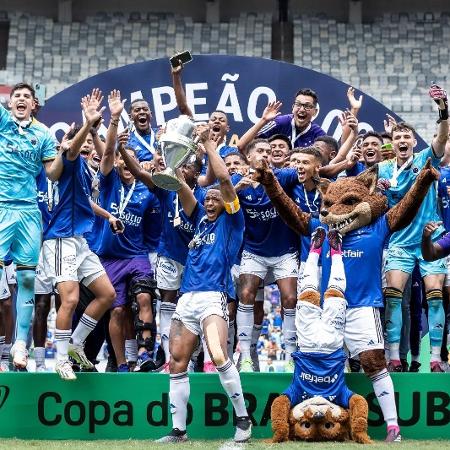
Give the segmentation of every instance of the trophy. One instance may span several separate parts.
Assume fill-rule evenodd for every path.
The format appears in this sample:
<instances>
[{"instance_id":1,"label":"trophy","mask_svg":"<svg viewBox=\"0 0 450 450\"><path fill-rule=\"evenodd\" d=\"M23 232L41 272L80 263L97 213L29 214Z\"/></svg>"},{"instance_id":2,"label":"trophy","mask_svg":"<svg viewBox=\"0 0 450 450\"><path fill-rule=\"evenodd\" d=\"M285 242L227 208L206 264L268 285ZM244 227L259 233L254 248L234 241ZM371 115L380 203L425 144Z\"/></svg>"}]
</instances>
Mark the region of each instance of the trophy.
<instances>
[{"instance_id":1,"label":"trophy","mask_svg":"<svg viewBox=\"0 0 450 450\"><path fill-rule=\"evenodd\" d=\"M178 191L181 187L181 183L175 174L175 170L185 163L191 155L195 154L197 147L196 141L192 137L195 126L194 121L189 117L185 115L180 115L177 119L168 120L165 133L161 135L160 144L164 161L166 167L163 171L155 173L152 178L154 184L159 187L171 191Z\"/></svg>"}]
</instances>

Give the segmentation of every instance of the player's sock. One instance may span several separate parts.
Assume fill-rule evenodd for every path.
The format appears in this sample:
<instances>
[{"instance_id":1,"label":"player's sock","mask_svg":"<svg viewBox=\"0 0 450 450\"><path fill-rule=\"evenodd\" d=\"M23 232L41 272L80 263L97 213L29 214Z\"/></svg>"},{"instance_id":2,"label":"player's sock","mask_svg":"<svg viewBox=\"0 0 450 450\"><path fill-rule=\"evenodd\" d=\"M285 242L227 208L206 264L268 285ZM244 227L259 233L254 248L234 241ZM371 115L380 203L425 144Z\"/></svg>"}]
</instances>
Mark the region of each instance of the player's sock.
<instances>
[{"instance_id":1,"label":"player's sock","mask_svg":"<svg viewBox=\"0 0 450 450\"><path fill-rule=\"evenodd\" d=\"M201 339L202 345L202 347L204 355L204 365L212 362L210 354L204 337L203 335Z\"/></svg>"},{"instance_id":2,"label":"player's sock","mask_svg":"<svg viewBox=\"0 0 450 450\"><path fill-rule=\"evenodd\" d=\"M5 343L5 336L0 336L0 357L2 354Z\"/></svg>"},{"instance_id":3,"label":"player's sock","mask_svg":"<svg viewBox=\"0 0 450 450\"><path fill-rule=\"evenodd\" d=\"M27 342L30 325L31 320L34 308L34 294L35 270L27 269L20 269L18 266L17 271L17 287L18 285L17 296L16 311L17 315L16 322L16 340Z\"/></svg>"},{"instance_id":4,"label":"player's sock","mask_svg":"<svg viewBox=\"0 0 450 450\"><path fill-rule=\"evenodd\" d=\"M331 257L332 262L329 280L328 289L333 289L341 292L344 296L346 288L346 278L343 261L342 255L342 251L337 251L335 250Z\"/></svg>"},{"instance_id":5,"label":"player's sock","mask_svg":"<svg viewBox=\"0 0 450 450\"><path fill-rule=\"evenodd\" d=\"M383 414L384 419L388 427L393 426L398 426L397 411L395 401L394 388L392 380L387 370L384 369L374 375L370 376L373 386L373 388Z\"/></svg>"},{"instance_id":6,"label":"player's sock","mask_svg":"<svg viewBox=\"0 0 450 450\"><path fill-rule=\"evenodd\" d=\"M229 354L231 360L233 360L234 343L235 335L235 322L234 320L230 320L228 326L227 348L228 356Z\"/></svg>"},{"instance_id":7,"label":"player's sock","mask_svg":"<svg viewBox=\"0 0 450 450\"><path fill-rule=\"evenodd\" d=\"M404 292L396 288L389 287L385 289L386 308L385 313L386 319L385 324L387 337L387 341L389 344L390 360L400 360L399 351L397 346L395 345L400 343L402 323L402 312L401 305Z\"/></svg>"},{"instance_id":8,"label":"player's sock","mask_svg":"<svg viewBox=\"0 0 450 450\"><path fill-rule=\"evenodd\" d=\"M251 339L253 327L254 319L253 305L247 305L239 303L237 311L236 321L237 323L237 332L240 345L241 356L243 360L244 359L250 358Z\"/></svg>"},{"instance_id":9,"label":"player's sock","mask_svg":"<svg viewBox=\"0 0 450 450\"><path fill-rule=\"evenodd\" d=\"M73 345L83 345L87 337L95 327L98 321L94 319L88 315L84 313L81 318L77 326L73 332L71 337Z\"/></svg>"},{"instance_id":10,"label":"player's sock","mask_svg":"<svg viewBox=\"0 0 450 450\"><path fill-rule=\"evenodd\" d=\"M251 348L255 347L256 349L258 341L261 334L262 326L262 324L254 324L252 329L251 344Z\"/></svg>"},{"instance_id":11,"label":"player's sock","mask_svg":"<svg viewBox=\"0 0 450 450\"><path fill-rule=\"evenodd\" d=\"M438 289L433 289L426 292L426 297L428 304L428 314L429 332L431 351L431 362L436 361L441 361L440 352L442 344L445 318L445 314L443 306L442 295L442 291Z\"/></svg>"},{"instance_id":12,"label":"player's sock","mask_svg":"<svg viewBox=\"0 0 450 450\"><path fill-rule=\"evenodd\" d=\"M4 362L9 362L9 358L12 345L12 343L5 343L3 347L3 350L1 356L1 361Z\"/></svg>"},{"instance_id":13,"label":"player's sock","mask_svg":"<svg viewBox=\"0 0 450 450\"><path fill-rule=\"evenodd\" d=\"M233 405L237 417L243 417L248 415L245 405L245 401L243 395L241 383L238 371L232 362L228 359L225 364L219 367L216 367L218 371L220 380L223 387L230 399Z\"/></svg>"},{"instance_id":14,"label":"player's sock","mask_svg":"<svg viewBox=\"0 0 450 450\"><path fill-rule=\"evenodd\" d=\"M70 338L71 338L72 330L65 330L55 329L55 331L56 355L58 361L64 361L68 360L68 349Z\"/></svg>"},{"instance_id":15,"label":"player's sock","mask_svg":"<svg viewBox=\"0 0 450 450\"><path fill-rule=\"evenodd\" d=\"M173 428L176 428L181 431L186 431L187 406L190 394L190 385L187 372L183 372L176 374L170 374L170 390L169 394L170 404L170 411L172 416Z\"/></svg>"},{"instance_id":16,"label":"player's sock","mask_svg":"<svg viewBox=\"0 0 450 450\"><path fill-rule=\"evenodd\" d=\"M34 350L34 356L36 367L45 366L45 348L43 347L35 347Z\"/></svg>"},{"instance_id":17,"label":"player's sock","mask_svg":"<svg viewBox=\"0 0 450 450\"><path fill-rule=\"evenodd\" d=\"M129 339L125 340L125 350L126 358L128 362L136 362L138 357L138 349L137 340L135 339Z\"/></svg>"},{"instance_id":18,"label":"player's sock","mask_svg":"<svg viewBox=\"0 0 450 450\"><path fill-rule=\"evenodd\" d=\"M286 355L287 359L290 359L292 353L296 351L296 346L297 338L296 333L295 318L296 310L284 308L284 317L282 325L282 331L284 338L285 347Z\"/></svg>"},{"instance_id":19,"label":"player's sock","mask_svg":"<svg viewBox=\"0 0 450 450\"><path fill-rule=\"evenodd\" d=\"M171 320L172 316L176 309L176 304L169 302L161 302L160 311L160 328L161 342L165 355L165 359L167 363L170 359L169 344L169 339Z\"/></svg>"}]
</instances>

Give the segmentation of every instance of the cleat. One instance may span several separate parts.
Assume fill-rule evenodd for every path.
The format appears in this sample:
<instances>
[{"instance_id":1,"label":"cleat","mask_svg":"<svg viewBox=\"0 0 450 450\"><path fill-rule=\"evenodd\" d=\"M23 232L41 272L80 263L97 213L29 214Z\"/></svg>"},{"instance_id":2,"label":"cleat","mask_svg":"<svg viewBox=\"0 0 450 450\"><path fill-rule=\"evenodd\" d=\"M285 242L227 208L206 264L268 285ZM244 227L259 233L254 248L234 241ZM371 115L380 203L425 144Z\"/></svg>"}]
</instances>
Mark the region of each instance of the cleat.
<instances>
[{"instance_id":1,"label":"cleat","mask_svg":"<svg viewBox=\"0 0 450 450\"><path fill-rule=\"evenodd\" d=\"M337 252L342 252L342 235L336 230L330 230L328 233L328 241L331 248Z\"/></svg>"},{"instance_id":2,"label":"cleat","mask_svg":"<svg viewBox=\"0 0 450 450\"><path fill-rule=\"evenodd\" d=\"M388 368L388 372L394 372L401 373L402 371L402 366L400 360L391 360L388 365L387 370Z\"/></svg>"},{"instance_id":3,"label":"cleat","mask_svg":"<svg viewBox=\"0 0 450 450\"><path fill-rule=\"evenodd\" d=\"M284 366L284 372L289 373L294 373L295 368L295 364L293 360L292 359L288 359L290 360L286 362Z\"/></svg>"},{"instance_id":4,"label":"cleat","mask_svg":"<svg viewBox=\"0 0 450 450\"><path fill-rule=\"evenodd\" d=\"M236 429L234 437L234 441L237 443L242 443L246 442L250 439L251 435L252 427L252 423L249 417L237 417L236 422Z\"/></svg>"},{"instance_id":5,"label":"cleat","mask_svg":"<svg viewBox=\"0 0 450 450\"><path fill-rule=\"evenodd\" d=\"M421 365L418 361L412 361L409 368L409 372L419 372L419 367L420 369Z\"/></svg>"},{"instance_id":6,"label":"cleat","mask_svg":"<svg viewBox=\"0 0 450 450\"><path fill-rule=\"evenodd\" d=\"M311 249L312 249L316 250L321 248L325 239L326 235L326 230L322 227L317 227L311 236Z\"/></svg>"},{"instance_id":7,"label":"cleat","mask_svg":"<svg viewBox=\"0 0 450 450\"><path fill-rule=\"evenodd\" d=\"M28 359L28 352L26 348L26 344L25 341L17 340L12 347L10 352L13 359L13 363L15 367L19 369L26 368Z\"/></svg>"},{"instance_id":8,"label":"cleat","mask_svg":"<svg viewBox=\"0 0 450 450\"><path fill-rule=\"evenodd\" d=\"M155 365L153 360L150 355L147 351L145 351L138 355L138 357L134 370L134 372L149 372L154 370L155 369Z\"/></svg>"},{"instance_id":9,"label":"cleat","mask_svg":"<svg viewBox=\"0 0 450 450\"><path fill-rule=\"evenodd\" d=\"M254 372L254 370L252 360L251 358L245 358L241 360L239 371L242 373L246 373Z\"/></svg>"},{"instance_id":10,"label":"cleat","mask_svg":"<svg viewBox=\"0 0 450 450\"><path fill-rule=\"evenodd\" d=\"M116 358L111 355L109 355L107 361L105 372L117 372L117 363L115 359Z\"/></svg>"},{"instance_id":11,"label":"cleat","mask_svg":"<svg viewBox=\"0 0 450 450\"><path fill-rule=\"evenodd\" d=\"M385 442L389 443L392 442L400 443L401 442L401 438L400 429L398 426L394 426L392 427L388 427L388 432Z\"/></svg>"},{"instance_id":12,"label":"cleat","mask_svg":"<svg viewBox=\"0 0 450 450\"><path fill-rule=\"evenodd\" d=\"M402 367L402 372L409 372L409 365L406 359L400 359Z\"/></svg>"},{"instance_id":13,"label":"cleat","mask_svg":"<svg viewBox=\"0 0 450 450\"><path fill-rule=\"evenodd\" d=\"M442 366L441 362L437 361L434 361L430 363L430 372L435 373L441 373L445 372L444 368Z\"/></svg>"},{"instance_id":14,"label":"cleat","mask_svg":"<svg viewBox=\"0 0 450 450\"><path fill-rule=\"evenodd\" d=\"M125 364L120 364L117 369L117 372L120 373L129 373L130 371L129 367L127 363L123 363Z\"/></svg>"},{"instance_id":15,"label":"cleat","mask_svg":"<svg viewBox=\"0 0 450 450\"><path fill-rule=\"evenodd\" d=\"M58 361L55 366L55 370L62 380L71 381L76 380L77 378L72 368L72 363L68 360L64 360L66 361Z\"/></svg>"},{"instance_id":16,"label":"cleat","mask_svg":"<svg viewBox=\"0 0 450 450\"><path fill-rule=\"evenodd\" d=\"M48 372L47 367L44 365L39 365L41 366L37 366L35 372L38 373L44 373Z\"/></svg>"},{"instance_id":17,"label":"cleat","mask_svg":"<svg viewBox=\"0 0 450 450\"><path fill-rule=\"evenodd\" d=\"M69 344L68 355L72 358L80 365L80 369L94 369L94 366L92 362L88 360L88 359L85 354L83 345L77 345L70 342Z\"/></svg>"},{"instance_id":18,"label":"cleat","mask_svg":"<svg viewBox=\"0 0 450 450\"><path fill-rule=\"evenodd\" d=\"M179 443L188 441L188 439L186 431L181 431L176 428L174 428L168 435L161 438L155 441L157 443Z\"/></svg>"},{"instance_id":19,"label":"cleat","mask_svg":"<svg viewBox=\"0 0 450 450\"><path fill-rule=\"evenodd\" d=\"M212 361L210 361L203 364L203 372L206 373L213 373L217 372L217 371Z\"/></svg>"}]
</instances>

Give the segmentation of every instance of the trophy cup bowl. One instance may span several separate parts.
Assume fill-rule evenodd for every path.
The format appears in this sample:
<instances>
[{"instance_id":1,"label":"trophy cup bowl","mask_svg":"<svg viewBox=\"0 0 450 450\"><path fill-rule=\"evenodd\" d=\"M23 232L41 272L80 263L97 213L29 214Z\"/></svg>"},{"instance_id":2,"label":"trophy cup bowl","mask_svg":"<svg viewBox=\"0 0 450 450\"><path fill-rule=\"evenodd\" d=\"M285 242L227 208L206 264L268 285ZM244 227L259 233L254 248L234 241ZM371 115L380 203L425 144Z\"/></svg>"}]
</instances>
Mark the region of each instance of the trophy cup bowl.
<instances>
[{"instance_id":1,"label":"trophy cup bowl","mask_svg":"<svg viewBox=\"0 0 450 450\"><path fill-rule=\"evenodd\" d=\"M175 171L189 159L191 155L195 154L197 146L192 137L195 128L195 124L191 118L185 115L182 115L177 118L167 121L166 132L161 136L160 141L163 159L166 167L163 171L155 173L152 178L154 184L159 187L171 191L178 191L181 187L181 183L177 177Z\"/></svg>"}]
</instances>

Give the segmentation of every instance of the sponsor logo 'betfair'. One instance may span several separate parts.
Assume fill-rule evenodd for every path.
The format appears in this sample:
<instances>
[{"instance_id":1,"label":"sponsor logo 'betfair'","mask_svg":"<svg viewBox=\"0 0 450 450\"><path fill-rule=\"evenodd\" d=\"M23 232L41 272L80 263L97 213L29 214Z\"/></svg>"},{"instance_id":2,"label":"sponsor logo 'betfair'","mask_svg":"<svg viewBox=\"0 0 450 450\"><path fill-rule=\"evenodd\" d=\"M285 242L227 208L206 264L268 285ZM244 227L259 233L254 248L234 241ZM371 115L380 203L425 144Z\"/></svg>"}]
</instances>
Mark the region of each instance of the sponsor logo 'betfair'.
<instances>
[{"instance_id":1,"label":"sponsor logo 'betfair'","mask_svg":"<svg viewBox=\"0 0 450 450\"><path fill-rule=\"evenodd\" d=\"M332 376L324 376L326 377L319 376L305 372L301 372L300 376L299 377L304 381L306 381L314 383L325 383L332 384L336 382L338 378L338 377L337 373Z\"/></svg>"}]
</instances>

